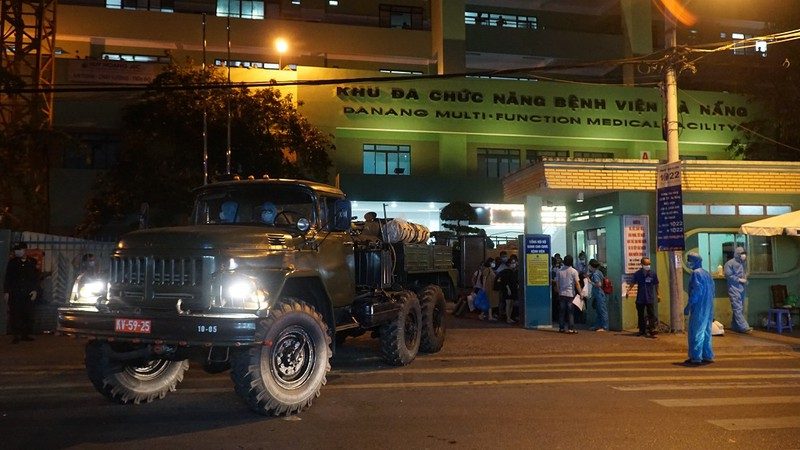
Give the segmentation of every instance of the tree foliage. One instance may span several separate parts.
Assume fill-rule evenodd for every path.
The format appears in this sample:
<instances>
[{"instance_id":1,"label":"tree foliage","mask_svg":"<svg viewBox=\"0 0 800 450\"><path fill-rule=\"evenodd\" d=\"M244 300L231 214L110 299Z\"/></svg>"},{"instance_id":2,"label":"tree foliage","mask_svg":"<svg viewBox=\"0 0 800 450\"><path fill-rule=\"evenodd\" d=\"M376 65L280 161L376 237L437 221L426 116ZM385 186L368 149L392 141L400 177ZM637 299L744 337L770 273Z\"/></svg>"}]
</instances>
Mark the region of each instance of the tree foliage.
<instances>
[{"instance_id":1,"label":"tree foliage","mask_svg":"<svg viewBox=\"0 0 800 450\"><path fill-rule=\"evenodd\" d=\"M230 162L231 174L299 178L326 182L331 161L327 153L333 148L330 138L311 125L296 109L291 98L272 88L252 90L240 86L226 87L227 81L220 70L170 64L154 80L138 102L126 108L123 119L122 146L119 164L100 178L95 187L95 196L88 202L86 218L79 228L79 234L94 234L105 224L133 217L144 202L149 205L152 221L159 225L175 225L188 216L192 206L191 189L204 183L203 150L203 112L207 114L208 169L209 182L225 176L227 163L228 110L230 110L231 157ZM208 89L186 88L207 85Z\"/></svg>"},{"instance_id":2,"label":"tree foliage","mask_svg":"<svg viewBox=\"0 0 800 450\"><path fill-rule=\"evenodd\" d=\"M477 214L475 210L469 203L460 201L455 201L446 205L440 212L440 219L443 221L452 221L456 222L455 224L443 223L442 227L453 231L458 234L464 234L477 233L481 230L476 227L472 227L462 224L465 220L467 223L477 221Z\"/></svg>"},{"instance_id":3,"label":"tree foliage","mask_svg":"<svg viewBox=\"0 0 800 450\"><path fill-rule=\"evenodd\" d=\"M0 228L46 232L48 228L49 154L58 151L70 142L69 137L60 132L48 129L41 129L27 125L18 125L0 130L0 196Z\"/></svg>"},{"instance_id":4,"label":"tree foliage","mask_svg":"<svg viewBox=\"0 0 800 450\"><path fill-rule=\"evenodd\" d=\"M770 51L779 55L771 55L771 64L758 70L752 70L744 73L740 85L743 93L752 99L753 103L763 107L762 114L753 120L741 124L738 137L734 139L727 149L730 155L736 159L774 161L800 161L800 45L790 43L770 47Z\"/></svg>"}]
</instances>

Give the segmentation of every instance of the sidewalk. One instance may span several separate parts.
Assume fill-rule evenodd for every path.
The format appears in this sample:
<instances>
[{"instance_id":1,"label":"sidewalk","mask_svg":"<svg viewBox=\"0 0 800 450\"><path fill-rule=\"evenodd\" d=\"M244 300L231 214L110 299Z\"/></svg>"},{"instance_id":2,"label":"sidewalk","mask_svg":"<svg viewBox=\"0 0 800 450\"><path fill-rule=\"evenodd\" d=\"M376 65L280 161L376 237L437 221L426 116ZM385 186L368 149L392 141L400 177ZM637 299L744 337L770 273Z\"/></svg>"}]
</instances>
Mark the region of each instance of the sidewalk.
<instances>
[{"instance_id":1,"label":"sidewalk","mask_svg":"<svg viewBox=\"0 0 800 450\"><path fill-rule=\"evenodd\" d=\"M448 312L447 319L448 332L445 345L439 356L449 356L469 354L501 355L510 353L517 354L623 353L638 352L666 352L685 353L687 346L687 334L661 333L654 339L637 336L637 329L600 333L590 330L588 325L577 324L578 335L559 334L557 328L526 329L519 325L509 325L504 322L479 320L476 315L467 314L463 317L456 317ZM0 357L6 370L25 366L51 370L71 370L83 368L83 352L87 340L67 337L54 334L34 334L34 341L11 344L11 336L0 336ZM778 333L759 329L747 335L727 331L724 336L713 336L713 347L717 356L771 352L775 353L800 352L800 331L796 328L791 332Z\"/></svg>"},{"instance_id":2,"label":"sidewalk","mask_svg":"<svg viewBox=\"0 0 800 450\"><path fill-rule=\"evenodd\" d=\"M500 321L479 320L476 314L467 313L461 318L448 313L448 332L460 330L477 335L485 341L497 339L500 344L496 346L483 342L483 346L492 347L497 351L517 346L529 347L546 345L551 347L552 352L601 352L605 353L619 351L676 351L685 352L687 348L688 338L686 333L659 333L655 339L637 336L639 330L633 329L600 333L591 330L589 324L576 324L577 335L559 334L557 322L552 328L526 329L519 324L510 325ZM800 352L800 327L795 327L793 331L779 334L773 330L756 329L750 334L741 334L727 330L723 336L713 336L712 341L714 351L717 355L768 352Z\"/></svg>"}]
</instances>

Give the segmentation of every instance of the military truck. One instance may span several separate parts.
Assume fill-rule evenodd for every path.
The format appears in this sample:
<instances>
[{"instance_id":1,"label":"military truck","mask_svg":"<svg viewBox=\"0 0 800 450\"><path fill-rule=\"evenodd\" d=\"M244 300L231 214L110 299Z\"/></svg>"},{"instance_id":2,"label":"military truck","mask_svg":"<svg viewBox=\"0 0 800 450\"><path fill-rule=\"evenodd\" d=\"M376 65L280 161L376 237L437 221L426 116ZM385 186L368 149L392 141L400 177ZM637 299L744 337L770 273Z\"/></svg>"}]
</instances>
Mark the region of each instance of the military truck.
<instances>
[{"instance_id":1,"label":"military truck","mask_svg":"<svg viewBox=\"0 0 800 450\"><path fill-rule=\"evenodd\" d=\"M61 334L88 338L84 361L91 383L104 396L119 403L141 403L163 398L178 387L191 360L212 374L229 370L236 391L254 411L266 415L290 415L310 406L326 382L331 356L347 337L369 333L380 340L381 355L388 364L400 366L413 362L418 352L437 352L444 346L446 297L454 295L456 275L449 248L405 238L406 242L389 242L384 233L363 234L352 224L351 205L339 188L305 180L267 179L216 182L197 189L190 225L139 230L123 235L113 252L108 270L108 290L92 304L75 303L59 309L58 329Z\"/></svg>"}]
</instances>

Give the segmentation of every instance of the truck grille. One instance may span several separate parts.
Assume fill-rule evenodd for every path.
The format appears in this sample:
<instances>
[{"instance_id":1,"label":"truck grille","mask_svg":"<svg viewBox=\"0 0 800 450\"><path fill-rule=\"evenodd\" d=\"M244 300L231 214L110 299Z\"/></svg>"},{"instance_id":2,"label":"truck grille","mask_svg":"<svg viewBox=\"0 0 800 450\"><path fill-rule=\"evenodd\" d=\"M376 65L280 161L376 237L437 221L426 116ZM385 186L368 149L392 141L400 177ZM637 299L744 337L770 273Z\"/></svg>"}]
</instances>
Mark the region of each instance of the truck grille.
<instances>
[{"instance_id":1,"label":"truck grille","mask_svg":"<svg viewBox=\"0 0 800 450\"><path fill-rule=\"evenodd\" d=\"M142 286L147 284L158 286L197 286L203 283L203 258L164 258L149 256L113 256L111 264L110 283L115 284L121 284L131 286Z\"/></svg>"}]
</instances>

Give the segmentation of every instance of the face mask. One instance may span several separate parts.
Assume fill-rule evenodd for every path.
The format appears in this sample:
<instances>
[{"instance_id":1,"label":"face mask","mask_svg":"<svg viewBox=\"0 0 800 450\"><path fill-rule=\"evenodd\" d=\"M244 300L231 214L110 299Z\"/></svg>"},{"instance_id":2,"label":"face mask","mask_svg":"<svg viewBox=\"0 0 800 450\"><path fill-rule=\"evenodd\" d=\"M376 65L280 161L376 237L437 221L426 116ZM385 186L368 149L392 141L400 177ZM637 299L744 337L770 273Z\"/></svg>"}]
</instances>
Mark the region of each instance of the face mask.
<instances>
[{"instance_id":1,"label":"face mask","mask_svg":"<svg viewBox=\"0 0 800 450\"><path fill-rule=\"evenodd\" d=\"M584 262L585 260L585 258L579 258L579 261Z\"/></svg>"},{"instance_id":2,"label":"face mask","mask_svg":"<svg viewBox=\"0 0 800 450\"><path fill-rule=\"evenodd\" d=\"M741 254L740 257L741 260L744 261L746 260L746 254Z\"/></svg>"},{"instance_id":3,"label":"face mask","mask_svg":"<svg viewBox=\"0 0 800 450\"><path fill-rule=\"evenodd\" d=\"M96 263L95 261L89 261L88 264L89 267L94 267Z\"/></svg>"},{"instance_id":4,"label":"face mask","mask_svg":"<svg viewBox=\"0 0 800 450\"><path fill-rule=\"evenodd\" d=\"M501 257L501 262L504 263L508 261L508 258L507 257L503 257L502 259Z\"/></svg>"},{"instance_id":5,"label":"face mask","mask_svg":"<svg viewBox=\"0 0 800 450\"><path fill-rule=\"evenodd\" d=\"M512 269L515 269L517 265L515 264L517 263L511 263L509 267Z\"/></svg>"},{"instance_id":6,"label":"face mask","mask_svg":"<svg viewBox=\"0 0 800 450\"><path fill-rule=\"evenodd\" d=\"M24 256L24 250L14 250L14 253L15 257L20 258Z\"/></svg>"},{"instance_id":7,"label":"face mask","mask_svg":"<svg viewBox=\"0 0 800 450\"><path fill-rule=\"evenodd\" d=\"M495 266L496 266L494 262L493 261L490 265L491 268L495 268Z\"/></svg>"},{"instance_id":8,"label":"face mask","mask_svg":"<svg viewBox=\"0 0 800 450\"><path fill-rule=\"evenodd\" d=\"M649 265L643 265L642 267L645 271L649 271L651 268L651 266Z\"/></svg>"}]
</instances>

